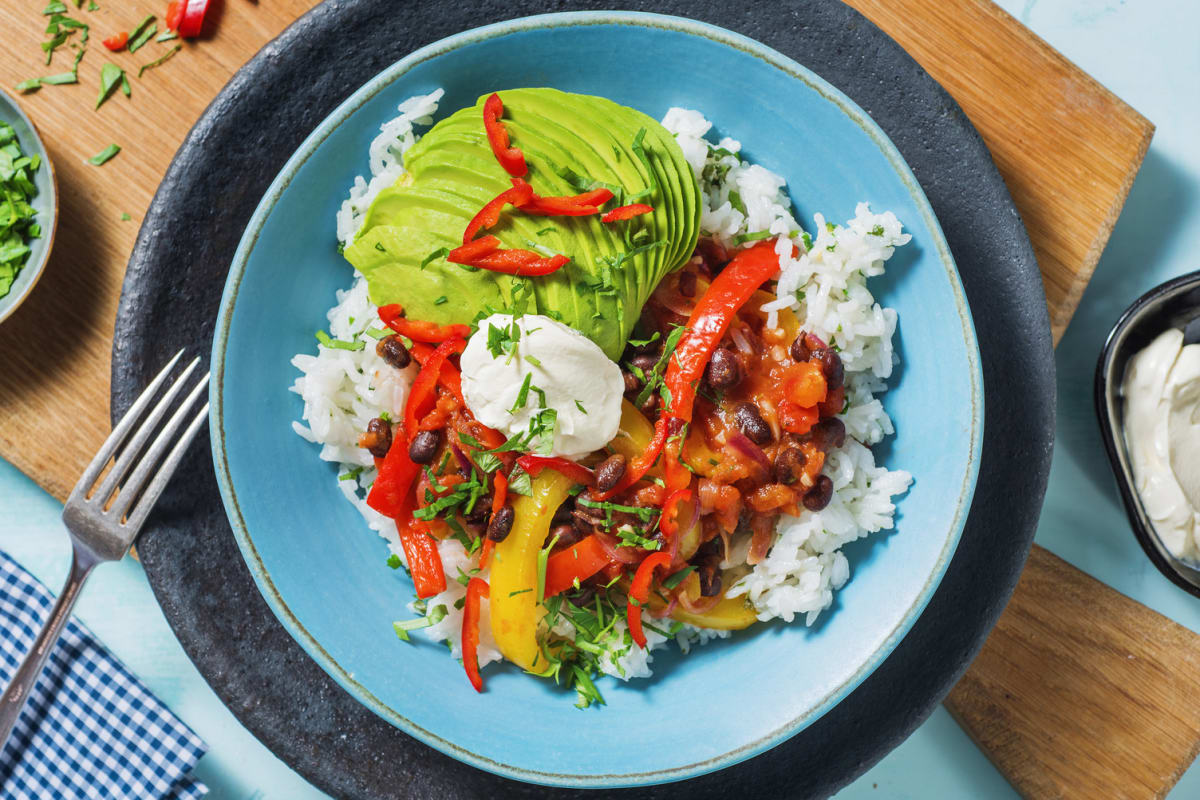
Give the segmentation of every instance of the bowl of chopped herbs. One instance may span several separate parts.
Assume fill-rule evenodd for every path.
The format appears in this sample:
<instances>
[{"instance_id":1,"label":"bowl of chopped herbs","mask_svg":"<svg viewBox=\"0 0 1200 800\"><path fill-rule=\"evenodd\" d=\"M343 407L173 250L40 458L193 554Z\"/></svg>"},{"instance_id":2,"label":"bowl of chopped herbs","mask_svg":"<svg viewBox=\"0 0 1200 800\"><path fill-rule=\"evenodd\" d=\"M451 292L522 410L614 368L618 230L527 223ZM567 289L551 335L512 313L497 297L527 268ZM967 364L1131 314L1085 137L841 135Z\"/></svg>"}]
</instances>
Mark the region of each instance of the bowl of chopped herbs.
<instances>
[{"instance_id":1,"label":"bowl of chopped herbs","mask_svg":"<svg viewBox=\"0 0 1200 800\"><path fill-rule=\"evenodd\" d=\"M33 124L11 96L0 89L0 323L12 314L34 288L49 258L57 217L57 198L55 178L45 147Z\"/></svg>"}]
</instances>

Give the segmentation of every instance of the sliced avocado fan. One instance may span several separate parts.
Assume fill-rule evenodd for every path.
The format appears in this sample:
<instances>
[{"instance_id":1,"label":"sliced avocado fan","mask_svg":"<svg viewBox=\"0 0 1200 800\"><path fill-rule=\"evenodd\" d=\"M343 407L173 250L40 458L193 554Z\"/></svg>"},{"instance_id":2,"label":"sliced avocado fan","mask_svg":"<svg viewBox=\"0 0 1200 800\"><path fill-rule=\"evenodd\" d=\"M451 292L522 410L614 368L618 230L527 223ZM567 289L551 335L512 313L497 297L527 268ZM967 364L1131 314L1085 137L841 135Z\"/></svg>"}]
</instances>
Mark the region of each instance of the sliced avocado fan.
<instances>
[{"instance_id":1,"label":"sliced avocado fan","mask_svg":"<svg viewBox=\"0 0 1200 800\"><path fill-rule=\"evenodd\" d=\"M633 202L650 204L655 211L625 221L603 224L599 215L584 217L540 217L506 206L498 225L489 230L505 247L568 255L570 263L550 276L514 277L447 262L446 252L462 244L464 227L486 203L511 186L510 178L494 157L485 134L482 109L486 96L438 123L404 155L406 174L375 199L354 242L345 248L345 258L367 278L370 299L378 305L400 303L409 317L443 324L472 322L484 314L511 309L515 298L524 297L524 310L557 318L594 340L614 361L620 355L646 300L664 276L682 265L694 252L699 230L701 199L695 176L671 134L650 116L603 98L543 88L500 91L510 143L524 152L534 193L544 196L572 195L604 185L617 195L604 209Z\"/></svg>"}]
</instances>

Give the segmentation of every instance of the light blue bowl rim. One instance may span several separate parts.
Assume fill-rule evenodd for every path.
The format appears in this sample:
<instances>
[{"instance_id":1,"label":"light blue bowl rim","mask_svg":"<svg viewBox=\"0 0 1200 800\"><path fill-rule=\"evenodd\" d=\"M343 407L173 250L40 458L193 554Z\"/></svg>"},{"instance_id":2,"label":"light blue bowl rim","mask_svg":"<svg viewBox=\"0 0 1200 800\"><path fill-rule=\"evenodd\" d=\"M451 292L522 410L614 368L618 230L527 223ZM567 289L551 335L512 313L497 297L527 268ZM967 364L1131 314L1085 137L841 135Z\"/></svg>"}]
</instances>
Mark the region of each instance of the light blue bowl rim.
<instances>
[{"instance_id":1,"label":"light blue bowl rim","mask_svg":"<svg viewBox=\"0 0 1200 800\"><path fill-rule=\"evenodd\" d=\"M942 579L961 538L978 477L983 431L983 383L979 351L972 316L957 269L939 223L919 183L893 143L858 104L799 63L754 40L719 27L689 19L652 13L616 11L577 11L528 16L464 31L420 48L369 80L326 117L298 148L269 187L242 236L225 285L216 324L211 362L210 415L211 446L219 488L237 544L263 597L286 630L339 685L380 717L440 752L481 769L513 779L539 784L585 788L614 788L682 780L715 771L760 754L798 733L843 699L880 665L913 626ZM942 550L920 593L898 624L872 656L841 685L786 725L721 755L678 768L625 774L571 775L523 769L477 755L416 724L377 698L331 657L292 612L278 592L259 555L242 515L225 454L223 397L225 354L234 307L251 252L277 201L320 144L358 108L418 64L470 44L523 31L590 25L615 24L669 30L698 36L750 54L802 82L837 107L869 135L907 187L933 239L932 243L950 282L966 348L970 374L971 415L968 466L955 502L953 522Z\"/></svg>"},{"instance_id":2,"label":"light blue bowl rim","mask_svg":"<svg viewBox=\"0 0 1200 800\"><path fill-rule=\"evenodd\" d=\"M35 249L37 255L28 260L10 289L10 293L0 299L0 323L8 318L31 294L44 272L52 251L58 218L57 180L53 165L44 142L36 126L14 97L0 88L0 107L11 108L19 123L27 127L32 137L33 142L22 142L22 147L41 156L45 179L35 175L35 184L42 184L32 204L39 211L37 222L42 225L41 241L45 244ZM16 125L17 131L20 139L20 126Z\"/></svg>"}]
</instances>

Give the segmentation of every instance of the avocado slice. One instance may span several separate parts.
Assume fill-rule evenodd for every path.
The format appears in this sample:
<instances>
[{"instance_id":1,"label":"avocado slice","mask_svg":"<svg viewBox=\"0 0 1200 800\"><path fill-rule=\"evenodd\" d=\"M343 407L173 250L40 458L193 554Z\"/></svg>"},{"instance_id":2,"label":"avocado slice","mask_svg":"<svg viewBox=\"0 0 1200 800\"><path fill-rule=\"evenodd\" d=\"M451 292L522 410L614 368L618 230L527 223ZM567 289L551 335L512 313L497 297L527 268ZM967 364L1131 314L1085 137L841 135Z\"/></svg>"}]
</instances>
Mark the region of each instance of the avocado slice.
<instances>
[{"instance_id":1,"label":"avocado slice","mask_svg":"<svg viewBox=\"0 0 1200 800\"><path fill-rule=\"evenodd\" d=\"M519 278L449 263L442 252L460 245L466 224L487 202L512 185L493 155L484 132L482 109L486 97L440 121L405 154L406 175L376 197L355 240L344 249L347 260L367 278L370 299L377 304L400 303L410 316L443 324L472 322L480 315L510 308L518 294L529 294L527 312L554 316L594 340L614 361L620 355L647 298L665 275L681 266L692 254L698 237L701 205L698 185L673 136L650 116L604 98L539 87L500 92L512 145L522 148L529 170L526 178L542 196L572 195L603 184L619 195L606 208L629 202L646 202L656 210L628 221L603 225L599 217L542 217L507 207L491 232L508 248L540 249L569 256L572 261L550 276Z\"/></svg>"}]
</instances>

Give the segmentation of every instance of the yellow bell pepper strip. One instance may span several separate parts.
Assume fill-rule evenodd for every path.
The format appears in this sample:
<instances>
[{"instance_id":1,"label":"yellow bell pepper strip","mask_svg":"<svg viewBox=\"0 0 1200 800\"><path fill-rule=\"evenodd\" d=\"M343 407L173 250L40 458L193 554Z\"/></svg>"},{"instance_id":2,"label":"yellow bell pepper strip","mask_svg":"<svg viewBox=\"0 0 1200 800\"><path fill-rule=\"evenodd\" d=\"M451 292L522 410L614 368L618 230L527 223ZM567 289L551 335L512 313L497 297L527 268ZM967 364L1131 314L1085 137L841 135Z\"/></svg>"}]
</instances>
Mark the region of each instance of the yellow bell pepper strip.
<instances>
[{"instance_id":1,"label":"yellow bell pepper strip","mask_svg":"<svg viewBox=\"0 0 1200 800\"><path fill-rule=\"evenodd\" d=\"M746 628L758 621L755 610L747 604L745 597L723 597L711 608L702 613L691 612L677 603L669 615L671 619L701 628L725 630L738 630ZM675 590L680 593L688 592L693 597L699 597L700 590L698 575L692 571ZM648 605L652 611L661 613L667 605L656 595L651 595Z\"/></svg>"},{"instance_id":2,"label":"yellow bell pepper strip","mask_svg":"<svg viewBox=\"0 0 1200 800\"><path fill-rule=\"evenodd\" d=\"M641 411L626 399L622 401L618 435L610 443L610 447L616 452L625 456L628 461L641 455L650 441L654 434L653 426Z\"/></svg>"},{"instance_id":3,"label":"yellow bell pepper strip","mask_svg":"<svg viewBox=\"0 0 1200 800\"><path fill-rule=\"evenodd\" d=\"M482 692L482 680L479 670L477 651L480 637L479 628L481 598L489 594L489 583L478 577L474 577L469 580L464 606L462 632L461 636L464 668L471 683L477 692Z\"/></svg>"},{"instance_id":4,"label":"yellow bell pepper strip","mask_svg":"<svg viewBox=\"0 0 1200 800\"><path fill-rule=\"evenodd\" d=\"M510 533L503 541L496 544L491 558L490 577L490 609L493 635L504 657L523 668L531 671L538 654L537 630L541 614L539 600L535 595L537 583L537 562L540 549L544 545L554 513L568 496L573 481L554 470L548 468L531 481L532 496L518 496L513 500L514 520Z\"/></svg>"},{"instance_id":5,"label":"yellow bell pepper strip","mask_svg":"<svg viewBox=\"0 0 1200 800\"><path fill-rule=\"evenodd\" d=\"M642 606L649 602L650 586L655 569L669 567L671 560L670 554L660 551L647 556L641 563L635 573L629 593L627 608L627 621L629 631L634 642L644 650L647 644L641 622Z\"/></svg>"}]
</instances>

